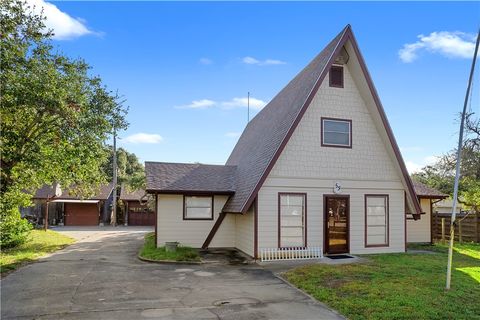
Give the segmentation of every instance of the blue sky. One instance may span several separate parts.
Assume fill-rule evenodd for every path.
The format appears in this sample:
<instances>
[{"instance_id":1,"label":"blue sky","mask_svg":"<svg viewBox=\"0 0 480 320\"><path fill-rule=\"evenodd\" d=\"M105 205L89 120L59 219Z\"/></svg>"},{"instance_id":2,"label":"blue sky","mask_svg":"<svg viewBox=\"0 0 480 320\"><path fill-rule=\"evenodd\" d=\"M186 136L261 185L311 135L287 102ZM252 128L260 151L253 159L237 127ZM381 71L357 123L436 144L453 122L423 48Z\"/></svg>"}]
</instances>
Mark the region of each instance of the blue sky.
<instances>
[{"instance_id":1,"label":"blue sky","mask_svg":"<svg viewBox=\"0 0 480 320\"><path fill-rule=\"evenodd\" d=\"M225 163L247 121L247 110L244 105L247 92L251 92L252 116L301 70L347 23L351 24L408 167L413 170L431 161L433 156L445 153L456 145L458 126L456 117L462 108L471 60L473 41L480 22L480 3L414 2L389 3L375 2L310 2L302 3L206 2L50 2L46 11L49 25L57 32L55 45L68 56L84 58L92 67L92 73L100 75L110 89L119 91L128 101L130 129L120 133L120 145L137 154L141 160L184 162ZM480 114L479 82L480 72L476 72L472 110ZM43 0L28 0L41 5Z\"/></svg>"}]
</instances>

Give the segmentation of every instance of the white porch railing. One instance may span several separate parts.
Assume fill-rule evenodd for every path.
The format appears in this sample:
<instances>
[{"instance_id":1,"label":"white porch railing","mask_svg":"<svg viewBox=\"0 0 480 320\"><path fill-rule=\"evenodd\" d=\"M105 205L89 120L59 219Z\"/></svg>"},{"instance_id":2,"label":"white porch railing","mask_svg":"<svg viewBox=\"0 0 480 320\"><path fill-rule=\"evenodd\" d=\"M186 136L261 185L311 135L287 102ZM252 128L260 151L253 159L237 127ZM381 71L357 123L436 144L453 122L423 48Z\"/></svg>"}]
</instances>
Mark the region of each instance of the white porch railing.
<instances>
[{"instance_id":1,"label":"white porch railing","mask_svg":"<svg viewBox=\"0 0 480 320\"><path fill-rule=\"evenodd\" d=\"M260 255L261 261L291 260L295 260L318 259L323 257L322 247L290 247L288 248L260 248Z\"/></svg>"}]
</instances>

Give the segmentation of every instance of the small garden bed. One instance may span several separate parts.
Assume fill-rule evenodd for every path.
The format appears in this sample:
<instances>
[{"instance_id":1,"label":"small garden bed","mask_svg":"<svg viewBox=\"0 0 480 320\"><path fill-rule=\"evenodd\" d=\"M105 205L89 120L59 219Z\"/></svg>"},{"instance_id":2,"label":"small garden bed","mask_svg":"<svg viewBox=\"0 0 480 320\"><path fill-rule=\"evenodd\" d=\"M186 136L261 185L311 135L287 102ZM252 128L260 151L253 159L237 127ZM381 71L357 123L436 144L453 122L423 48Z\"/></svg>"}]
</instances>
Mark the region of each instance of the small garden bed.
<instances>
[{"instance_id":1,"label":"small garden bed","mask_svg":"<svg viewBox=\"0 0 480 320\"><path fill-rule=\"evenodd\" d=\"M14 270L20 266L33 261L47 254L63 248L75 242L75 240L69 237L54 231L49 230L46 232L42 230L32 230L29 235L26 243L16 247L2 250L0 254L0 267L2 276L11 271Z\"/></svg>"},{"instance_id":2,"label":"small garden bed","mask_svg":"<svg viewBox=\"0 0 480 320\"><path fill-rule=\"evenodd\" d=\"M197 262L197 263L201 262L200 256L197 250L189 247L183 246L179 246L175 252L169 252L165 250L165 247L155 247L155 237L154 233L148 233L145 237L145 242L139 253L139 258L143 260L155 262Z\"/></svg>"},{"instance_id":3,"label":"small garden bed","mask_svg":"<svg viewBox=\"0 0 480 320\"><path fill-rule=\"evenodd\" d=\"M455 252L453 258L452 283L451 290L445 291L445 282L447 258L447 245L417 246L413 248L437 252L435 254L407 253L368 255L370 263L362 264L336 265L315 264L297 268L285 273L284 277L293 284L351 319L480 319L480 304L478 299L480 295L480 244L455 244Z\"/></svg>"}]
</instances>

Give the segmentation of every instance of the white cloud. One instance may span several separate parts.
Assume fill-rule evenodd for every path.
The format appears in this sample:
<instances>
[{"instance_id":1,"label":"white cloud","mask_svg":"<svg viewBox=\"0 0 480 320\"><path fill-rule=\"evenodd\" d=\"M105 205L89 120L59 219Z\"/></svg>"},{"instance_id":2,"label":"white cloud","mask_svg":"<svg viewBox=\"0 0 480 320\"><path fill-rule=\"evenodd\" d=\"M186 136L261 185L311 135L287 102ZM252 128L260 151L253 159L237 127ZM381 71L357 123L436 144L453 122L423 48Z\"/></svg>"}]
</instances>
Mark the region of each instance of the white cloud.
<instances>
[{"instance_id":1,"label":"white cloud","mask_svg":"<svg viewBox=\"0 0 480 320\"><path fill-rule=\"evenodd\" d=\"M224 135L227 137L232 138L238 138L241 134L241 132L228 132Z\"/></svg>"},{"instance_id":2,"label":"white cloud","mask_svg":"<svg viewBox=\"0 0 480 320\"><path fill-rule=\"evenodd\" d=\"M454 32L441 31L439 32L433 32L426 36L422 34L418 35L419 41L412 43L407 43L398 53L401 60L406 63L413 62L418 56L419 51L425 50L431 53L437 53L450 58L466 58L471 59L474 52L475 42L475 38L473 35L458 31Z\"/></svg>"},{"instance_id":3,"label":"white cloud","mask_svg":"<svg viewBox=\"0 0 480 320\"><path fill-rule=\"evenodd\" d=\"M31 10L37 14L40 14L43 7L43 13L46 18L45 24L47 29L52 29L54 33L53 38L57 40L65 40L95 33L88 29L83 20L78 18L74 18L58 9L54 4L41 0L27 0L27 5L30 6Z\"/></svg>"},{"instance_id":4,"label":"white cloud","mask_svg":"<svg viewBox=\"0 0 480 320\"><path fill-rule=\"evenodd\" d=\"M221 104L224 108L229 109L241 107L248 107L248 100L249 100L249 104L252 109L256 109L259 110L263 108L266 104L267 103L262 100L251 97L248 99L248 97L238 98L236 97L232 99L233 100L222 102Z\"/></svg>"},{"instance_id":5,"label":"white cloud","mask_svg":"<svg viewBox=\"0 0 480 320\"><path fill-rule=\"evenodd\" d=\"M414 173L421 171L422 168L428 165L431 165L437 162L439 158L436 156L428 156L424 158L423 158L421 162L422 163L418 163L413 161L406 161L405 164L409 173L411 174Z\"/></svg>"},{"instance_id":6,"label":"white cloud","mask_svg":"<svg viewBox=\"0 0 480 320\"><path fill-rule=\"evenodd\" d=\"M216 101L208 99L196 100L193 101L189 104L185 105L175 106L175 108L180 109L205 109L215 107L219 107L226 110L230 109L239 108L246 108L248 105L248 97L235 97L228 101ZM252 97L250 97L250 108L255 110L259 110L263 108L266 104L266 102L262 100Z\"/></svg>"},{"instance_id":7,"label":"white cloud","mask_svg":"<svg viewBox=\"0 0 480 320\"><path fill-rule=\"evenodd\" d=\"M157 134L140 133L136 133L126 137L123 140L124 142L138 144L153 144L160 143L163 139L164 138Z\"/></svg>"},{"instance_id":8,"label":"white cloud","mask_svg":"<svg viewBox=\"0 0 480 320\"><path fill-rule=\"evenodd\" d=\"M247 56L243 58L242 61L244 64L255 65L263 66L266 65L279 65L286 64L286 62L279 60L273 59L259 60L255 58L248 56Z\"/></svg>"},{"instance_id":9,"label":"white cloud","mask_svg":"<svg viewBox=\"0 0 480 320\"><path fill-rule=\"evenodd\" d=\"M200 100L195 100L191 102L192 103L185 105L177 106L174 108L181 109L204 109L212 107L216 105L216 102L212 100L207 99L204 99Z\"/></svg>"},{"instance_id":10,"label":"white cloud","mask_svg":"<svg viewBox=\"0 0 480 320\"><path fill-rule=\"evenodd\" d=\"M199 60L200 64L207 65L209 65L213 63L213 60L203 57L205 58L200 58Z\"/></svg>"}]
</instances>

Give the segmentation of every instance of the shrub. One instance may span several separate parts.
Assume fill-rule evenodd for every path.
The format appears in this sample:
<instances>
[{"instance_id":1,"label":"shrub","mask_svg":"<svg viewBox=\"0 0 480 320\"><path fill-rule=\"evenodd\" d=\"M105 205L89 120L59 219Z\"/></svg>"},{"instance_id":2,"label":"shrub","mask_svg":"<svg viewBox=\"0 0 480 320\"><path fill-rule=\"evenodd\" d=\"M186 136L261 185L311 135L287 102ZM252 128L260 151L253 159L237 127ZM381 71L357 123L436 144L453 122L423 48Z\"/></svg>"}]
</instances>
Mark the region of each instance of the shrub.
<instances>
[{"instance_id":1,"label":"shrub","mask_svg":"<svg viewBox=\"0 0 480 320\"><path fill-rule=\"evenodd\" d=\"M25 219L21 218L19 210L18 209L5 210L0 213L0 246L3 248L8 248L17 246L22 244L26 242L29 232L32 228L32 225Z\"/></svg>"}]
</instances>

